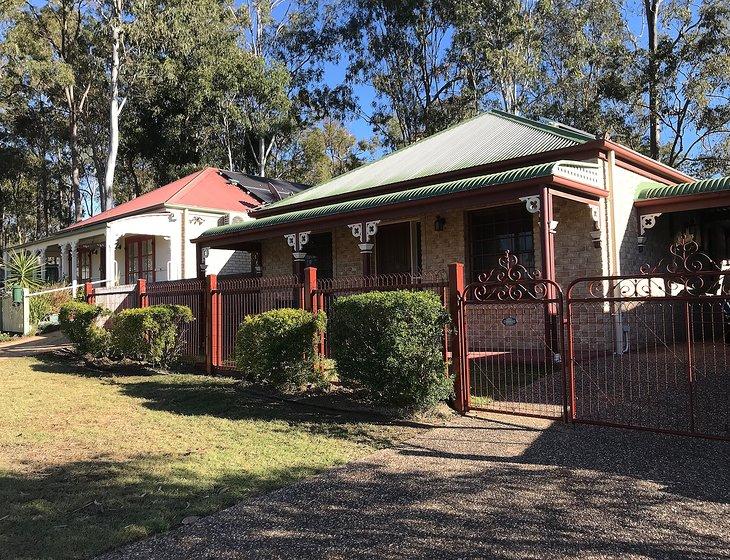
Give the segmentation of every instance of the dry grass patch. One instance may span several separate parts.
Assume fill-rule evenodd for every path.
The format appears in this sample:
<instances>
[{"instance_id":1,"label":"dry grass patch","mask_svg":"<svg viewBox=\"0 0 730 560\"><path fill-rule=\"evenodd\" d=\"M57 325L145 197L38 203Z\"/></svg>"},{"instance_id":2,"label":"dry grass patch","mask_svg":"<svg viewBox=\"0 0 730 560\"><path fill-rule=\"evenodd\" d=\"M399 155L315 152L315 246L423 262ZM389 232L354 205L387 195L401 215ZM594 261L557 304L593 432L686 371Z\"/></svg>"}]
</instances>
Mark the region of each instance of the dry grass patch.
<instances>
[{"instance_id":1,"label":"dry grass patch","mask_svg":"<svg viewBox=\"0 0 730 560\"><path fill-rule=\"evenodd\" d=\"M350 416L326 414L318 410L265 399L238 390L231 379L184 375L94 377L73 365L25 358L0 359L0 513L0 547L4 558L83 558L172 527L188 516L203 515L227 506L253 492L272 488L362 456L414 433L414 428L387 425Z\"/></svg>"}]
</instances>

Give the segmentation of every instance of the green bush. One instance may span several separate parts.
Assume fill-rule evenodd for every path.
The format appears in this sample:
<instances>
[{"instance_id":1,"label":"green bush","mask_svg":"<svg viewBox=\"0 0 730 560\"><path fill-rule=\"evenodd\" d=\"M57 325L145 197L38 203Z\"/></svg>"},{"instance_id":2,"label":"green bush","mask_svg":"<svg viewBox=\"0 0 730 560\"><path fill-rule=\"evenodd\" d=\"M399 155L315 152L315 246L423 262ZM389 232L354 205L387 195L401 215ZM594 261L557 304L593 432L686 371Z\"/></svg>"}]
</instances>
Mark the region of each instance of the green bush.
<instances>
[{"instance_id":1,"label":"green bush","mask_svg":"<svg viewBox=\"0 0 730 560\"><path fill-rule=\"evenodd\" d=\"M373 402L415 410L425 410L451 395L453 384L446 374L446 365L443 358L443 330L450 322L449 315L433 292L392 291L388 292L372 292L339 298L332 307L329 332L333 357L341 380L360 385L365 388Z\"/></svg>"},{"instance_id":2,"label":"green bush","mask_svg":"<svg viewBox=\"0 0 730 560\"><path fill-rule=\"evenodd\" d=\"M326 318L324 313L313 314L303 310L285 308L246 317L237 334L235 353L237 367L252 381L285 388L296 388L310 382L316 383L322 381L324 376L316 350L316 344L326 327Z\"/></svg>"},{"instance_id":3,"label":"green bush","mask_svg":"<svg viewBox=\"0 0 730 560\"><path fill-rule=\"evenodd\" d=\"M59 322L61 330L80 352L84 353L88 352L92 349L89 343L95 343L98 336L89 333L95 329L101 329L95 324L97 318L108 313L103 307L75 301L71 301L61 305L59 313Z\"/></svg>"},{"instance_id":4,"label":"green bush","mask_svg":"<svg viewBox=\"0 0 730 560\"><path fill-rule=\"evenodd\" d=\"M37 296L33 296L29 298L30 320L31 325L36 325L47 316L54 312L53 303L50 297L50 293Z\"/></svg>"},{"instance_id":5,"label":"green bush","mask_svg":"<svg viewBox=\"0 0 730 560\"><path fill-rule=\"evenodd\" d=\"M111 329L111 346L114 354L127 358L156 365L171 363L179 358L181 347L180 332L184 325L189 323L194 319L190 307L177 305L158 305L142 308L123 310L113 318Z\"/></svg>"}]
</instances>

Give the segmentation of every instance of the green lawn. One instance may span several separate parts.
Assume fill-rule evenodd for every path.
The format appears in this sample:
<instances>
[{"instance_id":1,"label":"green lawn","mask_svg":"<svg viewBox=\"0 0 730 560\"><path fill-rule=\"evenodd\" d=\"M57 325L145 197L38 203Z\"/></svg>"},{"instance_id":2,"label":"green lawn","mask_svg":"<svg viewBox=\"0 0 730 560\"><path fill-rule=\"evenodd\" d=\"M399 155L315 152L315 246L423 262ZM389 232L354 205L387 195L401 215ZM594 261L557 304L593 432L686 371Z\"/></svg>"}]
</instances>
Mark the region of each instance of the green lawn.
<instances>
[{"instance_id":1,"label":"green lawn","mask_svg":"<svg viewBox=\"0 0 730 560\"><path fill-rule=\"evenodd\" d=\"M413 433L413 429L322 413L306 407L263 401L237 389L233 380L189 375L170 375L99 377L88 375L75 366L25 358L0 360L0 558L83 558L178 525L186 517L214 512L254 492L269 489L362 456Z\"/></svg>"}]
</instances>

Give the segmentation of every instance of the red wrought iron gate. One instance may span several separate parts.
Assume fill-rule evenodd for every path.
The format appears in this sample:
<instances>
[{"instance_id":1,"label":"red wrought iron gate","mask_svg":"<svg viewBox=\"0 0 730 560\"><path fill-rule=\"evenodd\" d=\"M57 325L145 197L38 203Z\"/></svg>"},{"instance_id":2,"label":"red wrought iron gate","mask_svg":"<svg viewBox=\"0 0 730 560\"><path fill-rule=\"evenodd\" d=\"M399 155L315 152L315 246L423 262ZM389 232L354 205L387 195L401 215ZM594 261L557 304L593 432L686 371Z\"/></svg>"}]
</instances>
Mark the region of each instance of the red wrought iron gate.
<instances>
[{"instance_id":1,"label":"red wrought iron gate","mask_svg":"<svg viewBox=\"0 0 730 560\"><path fill-rule=\"evenodd\" d=\"M706 255L699 252L697 243L686 237L670 247L670 256L653 267L644 266L638 275L581 278L571 283L567 293L567 317L571 419L576 422L611 425L727 439L730 381L729 361L730 335L730 271L724 271Z\"/></svg>"},{"instance_id":2,"label":"red wrought iron gate","mask_svg":"<svg viewBox=\"0 0 730 560\"><path fill-rule=\"evenodd\" d=\"M506 253L499 261L499 268L479 277L477 282L466 285L459 295L459 370L463 385L469 389L462 392L466 401L461 408L552 418L567 417L565 383L562 291L555 282L540 278L539 272L531 272L519 264L516 256Z\"/></svg>"}]
</instances>

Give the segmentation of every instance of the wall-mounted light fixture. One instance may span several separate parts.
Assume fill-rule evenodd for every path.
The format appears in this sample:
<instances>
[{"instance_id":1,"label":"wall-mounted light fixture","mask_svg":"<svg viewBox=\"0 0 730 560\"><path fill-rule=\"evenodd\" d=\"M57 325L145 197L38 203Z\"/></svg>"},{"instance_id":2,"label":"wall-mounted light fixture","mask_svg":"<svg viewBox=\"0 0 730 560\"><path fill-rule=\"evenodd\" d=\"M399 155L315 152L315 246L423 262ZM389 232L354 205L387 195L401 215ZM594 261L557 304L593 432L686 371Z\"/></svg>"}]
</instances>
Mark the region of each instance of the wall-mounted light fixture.
<instances>
[{"instance_id":1,"label":"wall-mounted light fixture","mask_svg":"<svg viewBox=\"0 0 730 560\"><path fill-rule=\"evenodd\" d=\"M440 215L436 217L434 224L435 231L439 232L444 231L445 226L446 222L446 218L445 218Z\"/></svg>"}]
</instances>

